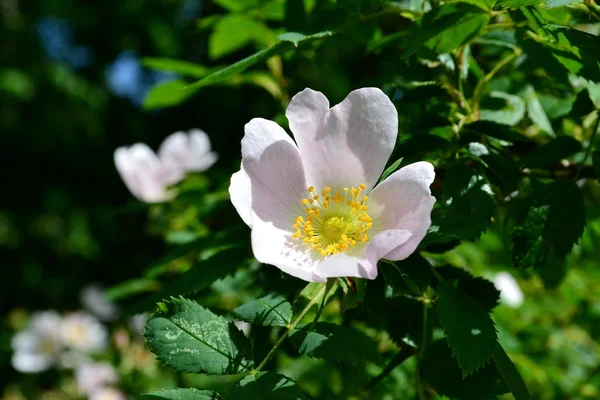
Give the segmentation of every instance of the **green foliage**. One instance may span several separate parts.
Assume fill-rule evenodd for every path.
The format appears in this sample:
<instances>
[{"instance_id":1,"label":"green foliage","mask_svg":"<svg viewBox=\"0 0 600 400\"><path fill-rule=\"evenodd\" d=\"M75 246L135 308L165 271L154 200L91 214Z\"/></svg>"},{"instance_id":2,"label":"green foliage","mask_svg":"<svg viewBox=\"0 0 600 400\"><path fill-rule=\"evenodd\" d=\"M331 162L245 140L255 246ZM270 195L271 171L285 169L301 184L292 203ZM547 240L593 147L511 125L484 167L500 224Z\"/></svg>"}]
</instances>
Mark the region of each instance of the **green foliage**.
<instances>
[{"instance_id":1,"label":"green foliage","mask_svg":"<svg viewBox=\"0 0 600 400\"><path fill-rule=\"evenodd\" d=\"M145 335L149 348L165 363L175 369L191 373L224 374L234 374L248 370L251 364L244 356L248 345L242 333L231 323L194 302L183 298L173 298L168 302L164 303L159 307L160 311L150 317L147 323Z\"/></svg>"},{"instance_id":2,"label":"green foliage","mask_svg":"<svg viewBox=\"0 0 600 400\"><path fill-rule=\"evenodd\" d=\"M190 90L214 84L245 70L253 65L266 60L273 56L283 53L285 51L298 46L302 43L332 35L332 32L322 32L307 36L299 33L290 33L279 35L277 43L270 47L260 51L229 66L223 69L213 73L188 86L186 90Z\"/></svg>"},{"instance_id":3,"label":"green foliage","mask_svg":"<svg viewBox=\"0 0 600 400\"><path fill-rule=\"evenodd\" d=\"M156 392L148 393L144 395L144 398L149 398L171 400L216 400L222 398L216 393L211 391L205 390L199 390L191 388L192 389L181 389L163 390Z\"/></svg>"},{"instance_id":4,"label":"green foliage","mask_svg":"<svg viewBox=\"0 0 600 400\"><path fill-rule=\"evenodd\" d=\"M438 295L437 305L438 313L454 355L457 359L464 377L476 371L488 362L497 345L498 337L494 323L484 308L469 296L458 290L452 281L445 281L438 286L436 291Z\"/></svg>"},{"instance_id":5,"label":"green foliage","mask_svg":"<svg viewBox=\"0 0 600 400\"><path fill-rule=\"evenodd\" d=\"M304 400L306 396L300 387L292 380L284 375L268 372L262 372L255 375L250 375L245 377L235 386L227 394L224 398L228 400L244 399L251 400Z\"/></svg>"},{"instance_id":6,"label":"green foliage","mask_svg":"<svg viewBox=\"0 0 600 400\"><path fill-rule=\"evenodd\" d=\"M322 358L329 361L338 361L351 363L376 362L380 362L380 356L374 343L363 333L352 328L325 322L319 322L294 330L290 335L290 339L300 353L313 357Z\"/></svg>"},{"instance_id":7,"label":"green foliage","mask_svg":"<svg viewBox=\"0 0 600 400\"><path fill-rule=\"evenodd\" d=\"M291 322L292 314L292 305L280 296L268 295L236 308L233 312L237 318L250 323L266 326L286 326Z\"/></svg>"},{"instance_id":8,"label":"green foliage","mask_svg":"<svg viewBox=\"0 0 600 400\"><path fill-rule=\"evenodd\" d=\"M600 179L600 151L595 151L592 156L593 164L597 178Z\"/></svg>"},{"instance_id":9,"label":"green foliage","mask_svg":"<svg viewBox=\"0 0 600 400\"><path fill-rule=\"evenodd\" d=\"M424 359L423 364L424 377L437 392L458 400L478 400L490 398L495 398L499 395L507 392L508 390L499 372L493 363L488 363L476 371L466 377L462 372L456 359L453 355L447 340L441 339L430 344L427 348Z\"/></svg>"},{"instance_id":10,"label":"green foliage","mask_svg":"<svg viewBox=\"0 0 600 400\"><path fill-rule=\"evenodd\" d=\"M144 107L147 109L154 109L175 106L187 99L192 94L190 91L186 91L187 83L182 80L176 79L174 80L170 80L153 87L147 95L144 101Z\"/></svg>"},{"instance_id":11,"label":"green foliage","mask_svg":"<svg viewBox=\"0 0 600 400\"><path fill-rule=\"evenodd\" d=\"M555 258L562 261L577 242L582 234L585 227L585 209L581 192L578 186L572 182L554 182L539 187L537 192L525 199L517 199L518 204L525 204L516 219L518 225L512 231L513 250L513 260L516 266L522 268L537 267L556 262Z\"/></svg>"},{"instance_id":12,"label":"green foliage","mask_svg":"<svg viewBox=\"0 0 600 400\"><path fill-rule=\"evenodd\" d=\"M165 286L156 292L128 308L125 312L130 315L140 313L149 310L158 302L171 296L188 295L199 291L210 285L217 280L222 279L236 271L240 266L245 258L244 252L237 246L226 247L207 259L201 259L197 261L173 283ZM189 251L190 247L184 245L186 250ZM182 254L177 251L176 254Z\"/></svg>"},{"instance_id":13,"label":"green foliage","mask_svg":"<svg viewBox=\"0 0 600 400\"><path fill-rule=\"evenodd\" d=\"M581 151L581 143L572 137L566 136L562 136L553 140L548 143L537 148L527 155L527 156L523 161L523 166L531 168L541 168L548 167Z\"/></svg>"},{"instance_id":14,"label":"green foliage","mask_svg":"<svg viewBox=\"0 0 600 400\"><path fill-rule=\"evenodd\" d=\"M424 14L422 18L409 32L410 39L404 53L404 57L407 58L414 54L418 49L424 45L437 53L447 53L457 48L476 36L479 32L488 22L489 16L485 11L478 7L463 3L454 3L446 6L437 8L430 12Z\"/></svg>"}]
</instances>

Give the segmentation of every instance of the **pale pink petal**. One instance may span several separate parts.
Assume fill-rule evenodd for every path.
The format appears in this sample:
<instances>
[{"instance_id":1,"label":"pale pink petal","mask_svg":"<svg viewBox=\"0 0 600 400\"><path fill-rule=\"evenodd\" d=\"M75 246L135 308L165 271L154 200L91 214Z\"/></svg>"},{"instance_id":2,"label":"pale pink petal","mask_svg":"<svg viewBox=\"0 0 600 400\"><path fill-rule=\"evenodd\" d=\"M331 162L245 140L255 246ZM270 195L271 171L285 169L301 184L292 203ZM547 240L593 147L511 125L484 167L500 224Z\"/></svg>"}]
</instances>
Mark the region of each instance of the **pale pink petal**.
<instances>
[{"instance_id":1,"label":"pale pink petal","mask_svg":"<svg viewBox=\"0 0 600 400\"><path fill-rule=\"evenodd\" d=\"M406 230L412 234L407 241L386 254L384 258L392 260L403 260L413 253L426 234L431 224L431 211L435 201L429 187L435 178L434 166L427 162L417 162L404 167L391 175L376 187L369 195L369 213L373 221L373 226L376 231L384 231L390 229L397 229Z\"/></svg>"},{"instance_id":2,"label":"pale pink petal","mask_svg":"<svg viewBox=\"0 0 600 400\"><path fill-rule=\"evenodd\" d=\"M256 219L251 233L253 254L259 262L272 265L284 272L295 277L311 282L325 282L326 278L319 276L314 273L314 267L315 263L310 254L298 248L298 242L292 238L290 233L276 228L270 223L263 222Z\"/></svg>"},{"instance_id":3,"label":"pale pink petal","mask_svg":"<svg viewBox=\"0 0 600 400\"><path fill-rule=\"evenodd\" d=\"M183 174L179 171L165 167L165 166L151 149L146 145L142 143L138 143L128 148L124 147L118 148L114 154L114 159L116 167L119 173L127 187L134 196L140 200L149 203L165 201L171 199L176 193L168 190L168 186L176 183L183 178Z\"/></svg>"},{"instance_id":4,"label":"pale pink petal","mask_svg":"<svg viewBox=\"0 0 600 400\"><path fill-rule=\"evenodd\" d=\"M187 134L183 132L176 132L167 137L160 146L158 153L160 160L167 166L171 168L178 168L184 171L204 171L214 164L217 159L216 153L212 152L209 137L204 131L197 129L189 131Z\"/></svg>"},{"instance_id":5,"label":"pale pink petal","mask_svg":"<svg viewBox=\"0 0 600 400\"><path fill-rule=\"evenodd\" d=\"M230 198L235 208L242 219L251 229L252 227L252 207L251 184L250 178L244 169L242 165L239 171L232 175L229 190Z\"/></svg>"},{"instance_id":6,"label":"pale pink petal","mask_svg":"<svg viewBox=\"0 0 600 400\"><path fill-rule=\"evenodd\" d=\"M294 96L287 109L286 114L302 157L307 180L309 184L321 189L327 186L344 187L356 187L363 182L369 191L378 180L395 145L398 120L396 109L388 97L378 88L363 88L351 92L344 101L330 109L328 101L322 93L307 89Z\"/></svg>"},{"instance_id":7,"label":"pale pink petal","mask_svg":"<svg viewBox=\"0 0 600 400\"><path fill-rule=\"evenodd\" d=\"M392 250L396 248L409 240L411 233L405 230L396 230L392 229L381 232L371 238L363 254L358 255L344 254L336 254L328 257L319 263L315 270L315 273L325 278L330 277L338 277L349 276L370 279L375 279L378 273L377 266L377 262Z\"/></svg>"},{"instance_id":8,"label":"pale pink petal","mask_svg":"<svg viewBox=\"0 0 600 400\"><path fill-rule=\"evenodd\" d=\"M255 226L254 219L272 223L276 228L286 231L292 231L296 216L305 215L305 211L301 201L307 194L307 188L299 152L295 144L282 128L274 122L262 119L253 119L245 126L245 135L242 141L242 171L245 171L249 179L252 212L251 225ZM229 191L236 196L232 200L237 209L242 210L242 214L247 219L247 201L248 197L241 194L247 187L248 182L241 174L232 180L233 187Z\"/></svg>"}]
</instances>

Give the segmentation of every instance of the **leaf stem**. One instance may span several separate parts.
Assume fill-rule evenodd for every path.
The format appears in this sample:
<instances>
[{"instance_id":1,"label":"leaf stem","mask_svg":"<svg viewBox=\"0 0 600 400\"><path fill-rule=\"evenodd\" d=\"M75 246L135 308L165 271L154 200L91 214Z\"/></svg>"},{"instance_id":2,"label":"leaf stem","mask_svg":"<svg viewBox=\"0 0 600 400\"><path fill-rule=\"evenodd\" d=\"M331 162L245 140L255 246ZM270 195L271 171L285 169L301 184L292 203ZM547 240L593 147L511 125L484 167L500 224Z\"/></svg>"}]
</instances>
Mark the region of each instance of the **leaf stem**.
<instances>
[{"instance_id":1,"label":"leaf stem","mask_svg":"<svg viewBox=\"0 0 600 400\"><path fill-rule=\"evenodd\" d=\"M590 138L588 147L587 148L583 160L582 160L574 178L574 180L577 180L590 154L598 132L600 128L600 110L596 110L596 116L597 118Z\"/></svg>"},{"instance_id":2,"label":"leaf stem","mask_svg":"<svg viewBox=\"0 0 600 400\"><path fill-rule=\"evenodd\" d=\"M487 74L480 80L474 90L472 100L472 104L471 108L473 112L473 117L475 121L479 120L480 116L480 102L481 96L485 87L491 80L503 67L507 65L513 61L521 55L521 50L518 48L513 49L513 53L503 59Z\"/></svg>"},{"instance_id":3,"label":"leaf stem","mask_svg":"<svg viewBox=\"0 0 600 400\"><path fill-rule=\"evenodd\" d=\"M326 284L323 284L321 289L318 292L309 302L296 319L288 326L286 330L266 356L261 362L261 363L250 373L254 375L260 371L266 364L274 354L279 347L288 336L291 331L299 324L306 315L311 308L321 299L321 296L325 296L328 288Z\"/></svg>"},{"instance_id":4,"label":"leaf stem","mask_svg":"<svg viewBox=\"0 0 600 400\"><path fill-rule=\"evenodd\" d=\"M493 360L508 387L516 400L531 400L531 396L523 379L513 363L505 351L499 343L496 350L492 355Z\"/></svg>"}]
</instances>

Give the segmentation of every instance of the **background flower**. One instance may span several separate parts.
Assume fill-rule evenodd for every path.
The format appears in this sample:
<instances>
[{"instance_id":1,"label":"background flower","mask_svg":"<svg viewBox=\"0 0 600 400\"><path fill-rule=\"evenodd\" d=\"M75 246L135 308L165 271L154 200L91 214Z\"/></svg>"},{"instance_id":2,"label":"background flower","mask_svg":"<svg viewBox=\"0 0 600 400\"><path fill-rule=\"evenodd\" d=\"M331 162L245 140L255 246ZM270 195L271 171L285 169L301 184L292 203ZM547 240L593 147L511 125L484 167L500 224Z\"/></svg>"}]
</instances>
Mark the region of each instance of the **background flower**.
<instances>
[{"instance_id":1,"label":"background flower","mask_svg":"<svg viewBox=\"0 0 600 400\"><path fill-rule=\"evenodd\" d=\"M90 314L83 312L75 312L65 316L60 327L60 336L65 346L73 350L85 353L92 353L101 351L105 349L107 345L108 332L105 326L96 318Z\"/></svg>"},{"instance_id":2,"label":"background flower","mask_svg":"<svg viewBox=\"0 0 600 400\"><path fill-rule=\"evenodd\" d=\"M39 372L47 369L54 365L59 359L61 350L60 329L62 320L60 315L54 311L35 312L31 317L28 327L14 336L11 343L14 352L12 358L12 364L15 369L21 372L32 373Z\"/></svg>"},{"instance_id":3,"label":"background flower","mask_svg":"<svg viewBox=\"0 0 600 400\"><path fill-rule=\"evenodd\" d=\"M161 145L158 151L158 155L161 160L168 168L179 169L185 172L196 171L204 171L213 165L217 159L217 154L211 151L210 139L204 131L197 129L192 129L188 133L180 132L176 132L168 136Z\"/></svg>"}]
</instances>

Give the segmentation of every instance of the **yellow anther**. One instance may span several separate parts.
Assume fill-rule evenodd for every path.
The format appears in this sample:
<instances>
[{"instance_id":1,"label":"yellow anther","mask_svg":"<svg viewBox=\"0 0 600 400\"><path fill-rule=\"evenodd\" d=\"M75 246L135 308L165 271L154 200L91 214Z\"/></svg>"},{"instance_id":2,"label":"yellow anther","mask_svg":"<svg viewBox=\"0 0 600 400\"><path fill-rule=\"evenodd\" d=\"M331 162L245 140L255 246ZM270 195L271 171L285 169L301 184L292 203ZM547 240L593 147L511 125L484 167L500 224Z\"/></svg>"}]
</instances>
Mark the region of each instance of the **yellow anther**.
<instances>
[{"instance_id":1,"label":"yellow anther","mask_svg":"<svg viewBox=\"0 0 600 400\"><path fill-rule=\"evenodd\" d=\"M372 227L372 220L367 213L367 196L360 197L361 191L366 189L366 185L361 184L357 187L347 187L333 190L328 186L321 191L322 198L317 194L314 186L310 186L307 190L310 195L307 199L302 199L300 203L305 206L306 215L296 217L293 226L295 231L292 236L295 239L301 239L308 249L323 257L347 251L350 247L354 247L359 243L363 243L368 241L367 231ZM353 196L348 196L349 191Z\"/></svg>"}]
</instances>

